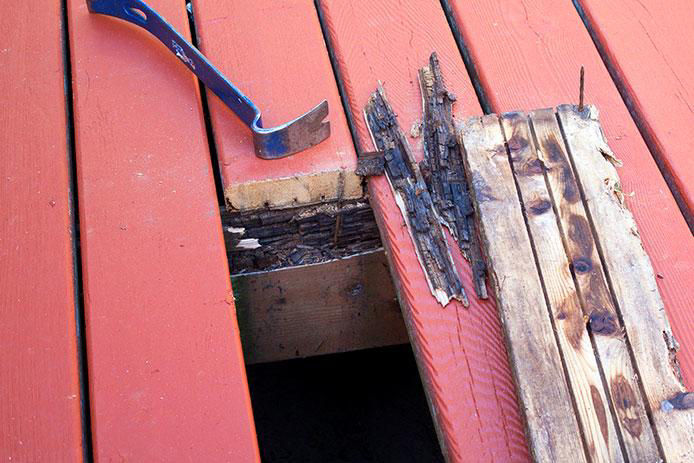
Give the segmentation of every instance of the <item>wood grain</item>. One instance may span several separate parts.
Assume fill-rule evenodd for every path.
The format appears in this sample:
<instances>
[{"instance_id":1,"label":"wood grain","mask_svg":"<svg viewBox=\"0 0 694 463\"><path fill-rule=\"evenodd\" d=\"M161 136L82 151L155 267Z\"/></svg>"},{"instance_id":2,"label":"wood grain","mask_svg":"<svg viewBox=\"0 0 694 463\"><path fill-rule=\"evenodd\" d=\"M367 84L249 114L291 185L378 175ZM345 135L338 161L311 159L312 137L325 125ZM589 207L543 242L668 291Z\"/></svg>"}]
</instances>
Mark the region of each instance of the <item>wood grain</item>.
<instances>
[{"instance_id":1,"label":"wood grain","mask_svg":"<svg viewBox=\"0 0 694 463\"><path fill-rule=\"evenodd\" d=\"M0 455L1 461L82 461L82 453L77 353L76 320L69 186L66 113L60 3L22 2L7 8L0 17L0 66L2 73L0 88L3 100L0 109L0 281Z\"/></svg>"},{"instance_id":2,"label":"wood grain","mask_svg":"<svg viewBox=\"0 0 694 463\"><path fill-rule=\"evenodd\" d=\"M538 159L537 150L527 115L523 113L506 113L501 119L516 181L518 185L531 239L534 243L535 255L553 320L558 344L562 355L580 423L591 461L625 461L619 442L618 432L615 428L615 418L612 412L593 349L563 243L555 211L560 205L554 204L546 183L543 163ZM655 445L651 435L651 444Z\"/></svg>"},{"instance_id":3,"label":"wood grain","mask_svg":"<svg viewBox=\"0 0 694 463\"><path fill-rule=\"evenodd\" d=\"M259 363L407 343L408 337L390 277L385 256L382 250L324 263L234 276L232 280L246 363Z\"/></svg>"},{"instance_id":4,"label":"wood grain","mask_svg":"<svg viewBox=\"0 0 694 463\"><path fill-rule=\"evenodd\" d=\"M562 134L553 108L529 112L530 120L537 147L537 159L542 162L549 191L558 214L559 228L573 276L576 280L579 299L597 351L629 459L633 461L654 461L660 456L648 420L647 413L640 395L636 372L631 360L618 313L613 302L595 242L603 231L598 228L594 237L580 196L580 192L566 151ZM626 403L624 397L630 398Z\"/></svg>"},{"instance_id":5,"label":"wood grain","mask_svg":"<svg viewBox=\"0 0 694 463\"><path fill-rule=\"evenodd\" d=\"M666 314L656 286L656 277L641 243L635 220L623 203L618 176L614 167L605 157L613 156L599 125L597 109L592 105L580 114L571 106L565 105L557 108L577 177L588 209L591 226L597 230L597 245L606 268L613 293L621 314L632 354L640 375L641 385L666 461L673 462L686 462L694 459L694 409L666 410L662 408L663 401L669 400L684 391L677 366L673 361L676 348ZM629 401L639 393L624 395Z\"/></svg>"},{"instance_id":6,"label":"wood grain","mask_svg":"<svg viewBox=\"0 0 694 463\"><path fill-rule=\"evenodd\" d=\"M331 135L326 141L310 149L283 159L270 161L257 158L254 153L251 132L216 96L208 92L211 119L228 203L233 209L244 210L271 207L287 207L362 196L361 179L355 175L356 155L315 8L312 0L247 0L228 2L213 0L194 1L195 22L201 49L222 72L261 109L264 126L270 127L288 122L309 110L325 99L329 100Z\"/></svg>"},{"instance_id":7,"label":"wood grain","mask_svg":"<svg viewBox=\"0 0 694 463\"><path fill-rule=\"evenodd\" d=\"M68 1L72 61L80 216L94 456L97 461L123 460L128 461L259 461L258 452L216 196L196 81L180 61L148 32L113 18L89 14L84 0ZM184 2L148 1L183 34L189 35Z\"/></svg>"},{"instance_id":8,"label":"wood grain","mask_svg":"<svg viewBox=\"0 0 694 463\"><path fill-rule=\"evenodd\" d=\"M472 118L465 122L459 135L464 148L464 161L478 222L480 236L488 265L490 286L495 294L507 341L511 363L518 386L519 399L527 422L529 447L536 461L548 462L559 461L587 461L569 387L565 376L559 351L555 338L531 244L522 213L499 119L495 114L479 118Z\"/></svg>"},{"instance_id":9,"label":"wood grain","mask_svg":"<svg viewBox=\"0 0 694 463\"><path fill-rule=\"evenodd\" d=\"M691 136L691 128L694 123L694 56L689 45L694 13L691 2L687 0L673 0L666 2L655 0L620 0L614 1L576 0L581 8L592 36L596 40L612 74L616 78L636 121L653 153L669 175L682 197L690 217L690 227L694 227L694 159L691 154L694 150L694 141Z\"/></svg>"},{"instance_id":10,"label":"wood grain","mask_svg":"<svg viewBox=\"0 0 694 463\"><path fill-rule=\"evenodd\" d=\"M430 293L425 276L419 265L413 244L386 179L381 177L369 179L370 201L375 211L403 313L437 429L444 454L449 461L466 461L471 454L482 460L528 460L528 452L502 332L494 302L470 298L469 310L455 300L443 309ZM341 83L353 113L360 114L379 81L383 82L389 101L397 114L399 124L406 131L422 116L421 97L416 71L426 64L432 51L437 51L446 86L459 97L453 108L454 117L481 112L440 3L434 0L421 0L409 2L360 0L356 1L320 1L319 5L342 79ZM461 257L456 243L451 238L449 242L465 288L472 288L471 270ZM354 121L359 143L366 152L372 149L365 121L358 116ZM409 139L413 153L419 161L423 158L422 139Z\"/></svg>"},{"instance_id":11,"label":"wood grain","mask_svg":"<svg viewBox=\"0 0 694 463\"><path fill-rule=\"evenodd\" d=\"M694 331L689 328L694 322L694 313L691 309L691 302L694 298L694 263L694 240L670 192L626 108L589 36L570 2L558 2L550 0L526 0L511 3L501 0L457 0L451 2L454 18L467 45L493 110L499 112L527 108L549 107L564 102L577 101L579 68L583 65L586 71L586 102L596 104L603 112L602 124L610 145L624 164L620 176L627 203L639 228L643 244L657 274L663 277L656 280L674 332L681 345L679 357L685 384L694 388Z\"/></svg>"}]
</instances>

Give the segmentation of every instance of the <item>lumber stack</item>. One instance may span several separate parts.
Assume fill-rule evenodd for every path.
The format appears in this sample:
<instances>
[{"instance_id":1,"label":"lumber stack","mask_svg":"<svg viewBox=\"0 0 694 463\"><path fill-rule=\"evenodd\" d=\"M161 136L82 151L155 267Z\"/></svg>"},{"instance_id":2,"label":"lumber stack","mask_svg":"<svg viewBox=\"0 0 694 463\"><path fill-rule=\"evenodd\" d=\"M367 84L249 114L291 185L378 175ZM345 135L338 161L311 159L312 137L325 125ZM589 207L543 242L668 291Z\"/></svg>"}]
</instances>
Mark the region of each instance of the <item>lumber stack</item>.
<instances>
[{"instance_id":1,"label":"lumber stack","mask_svg":"<svg viewBox=\"0 0 694 463\"><path fill-rule=\"evenodd\" d=\"M677 348L657 288L655 276L632 217L626 207L615 165L619 164L603 137L596 108L562 105L557 108L472 118L464 123L458 135L464 150L464 161L489 271L490 286L497 300L522 409L525 416L530 448L537 461L692 461L694 446L692 396L684 390L675 355Z\"/></svg>"}]
</instances>

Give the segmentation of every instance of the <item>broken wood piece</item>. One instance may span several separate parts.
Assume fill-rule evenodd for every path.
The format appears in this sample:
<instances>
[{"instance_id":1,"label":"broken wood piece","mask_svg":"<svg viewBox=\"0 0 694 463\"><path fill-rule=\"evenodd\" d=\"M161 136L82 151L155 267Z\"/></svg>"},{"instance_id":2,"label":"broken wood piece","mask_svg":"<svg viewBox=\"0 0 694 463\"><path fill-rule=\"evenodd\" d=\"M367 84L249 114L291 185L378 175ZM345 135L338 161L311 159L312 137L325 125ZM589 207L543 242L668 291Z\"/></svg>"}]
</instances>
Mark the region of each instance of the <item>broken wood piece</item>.
<instances>
[{"instance_id":1,"label":"broken wood piece","mask_svg":"<svg viewBox=\"0 0 694 463\"><path fill-rule=\"evenodd\" d=\"M638 395L644 394L647 409L666 461L671 462L689 462L694 460L694 409L678 409L667 412L662 409L663 402L685 392L676 359L676 346L657 286L655 276L648 256L644 250L633 217L619 196L619 177L609 157L614 156L606 142L599 122L597 108L588 105L580 114L573 106L563 105L557 108L558 117L565 137L572 164L588 214L591 230L597 231L596 244L607 275L611 292L622 320L631 355L640 378L640 389L633 392Z\"/></svg>"},{"instance_id":2,"label":"broken wood piece","mask_svg":"<svg viewBox=\"0 0 694 463\"><path fill-rule=\"evenodd\" d=\"M379 150L385 152L385 170L397 204L400 209L417 251L417 256L426 275L430 290L440 304L444 306L453 298L460 300L467 306L468 302L458 274L443 231L440 218L436 211L430 194L412 154L408 143L396 120L395 115L386 98L383 88L379 87L372 95L364 110L364 114L374 145Z\"/></svg>"},{"instance_id":3,"label":"broken wood piece","mask_svg":"<svg viewBox=\"0 0 694 463\"><path fill-rule=\"evenodd\" d=\"M374 176L383 175L385 168L385 162L384 153L379 151L363 153L358 157L357 163L357 167L355 171L356 174L363 177L368 176Z\"/></svg>"},{"instance_id":4,"label":"broken wood piece","mask_svg":"<svg viewBox=\"0 0 694 463\"><path fill-rule=\"evenodd\" d=\"M574 405L586 442L591 461L625 461L615 427L615 419L600 373L598 364L584 318L583 313L562 241L550 193L546 185L543 165L538 157L527 115L523 113L508 113L501 116L501 120L515 178L535 251L535 256L549 306L558 344L574 398Z\"/></svg>"},{"instance_id":5,"label":"broken wood piece","mask_svg":"<svg viewBox=\"0 0 694 463\"><path fill-rule=\"evenodd\" d=\"M490 285L496 296L500 317L505 330L510 360L517 384L517 391L528 429L528 444L536 461L587 461L579 427L572 405L572 397L566 379L533 253L516 189L498 117L491 115L468 120L459 132L460 142L464 147L465 170L472 188L472 197L479 223L480 235L487 261Z\"/></svg>"},{"instance_id":6,"label":"broken wood piece","mask_svg":"<svg viewBox=\"0 0 694 463\"><path fill-rule=\"evenodd\" d=\"M484 299L488 297L486 286L486 269L481 254L479 240L474 229L473 208L471 202L461 154L461 147L456 137L452 114L452 104L457 98L446 89L437 56L435 52L429 57L429 65L419 70L419 80L424 112L421 130L423 134L424 160L419 163L420 170L427 186L437 213L458 243L462 253L471 262L475 291L477 296Z\"/></svg>"}]
</instances>

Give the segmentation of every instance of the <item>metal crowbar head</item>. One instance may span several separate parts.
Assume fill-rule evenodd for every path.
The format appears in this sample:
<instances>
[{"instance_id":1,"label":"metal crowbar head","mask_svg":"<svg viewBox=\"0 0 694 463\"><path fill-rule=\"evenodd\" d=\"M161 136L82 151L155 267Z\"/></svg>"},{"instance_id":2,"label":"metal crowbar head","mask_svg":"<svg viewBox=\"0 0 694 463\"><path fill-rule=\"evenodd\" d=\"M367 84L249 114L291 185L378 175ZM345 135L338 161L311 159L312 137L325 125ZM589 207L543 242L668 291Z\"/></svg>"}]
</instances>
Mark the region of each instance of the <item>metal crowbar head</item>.
<instances>
[{"instance_id":1,"label":"metal crowbar head","mask_svg":"<svg viewBox=\"0 0 694 463\"><path fill-rule=\"evenodd\" d=\"M273 128L263 128L260 111L252 102L212 65L208 59L196 48L187 41L167 22L155 11L141 0L87 0L87 5L90 12L113 16L128 21L145 29L154 35L165 45L252 130L256 156L265 159L276 159L288 156L316 145L330 136L330 122L322 122L328 116L328 102L324 100L310 111L291 121Z\"/></svg>"}]
</instances>

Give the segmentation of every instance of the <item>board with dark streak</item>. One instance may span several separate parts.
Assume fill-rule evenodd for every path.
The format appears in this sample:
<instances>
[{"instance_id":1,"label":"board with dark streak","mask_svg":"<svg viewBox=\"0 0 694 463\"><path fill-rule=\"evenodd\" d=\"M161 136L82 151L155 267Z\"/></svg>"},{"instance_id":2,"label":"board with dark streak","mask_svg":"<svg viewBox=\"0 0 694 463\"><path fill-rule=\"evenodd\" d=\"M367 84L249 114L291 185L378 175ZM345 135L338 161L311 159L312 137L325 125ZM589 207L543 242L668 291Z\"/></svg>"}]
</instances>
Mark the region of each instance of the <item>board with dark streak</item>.
<instances>
[{"instance_id":1,"label":"board with dark streak","mask_svg":"<svg viewBox=\"0 0 694 463\"><path fill-rule=\"evenodd\" d=\"M578 185L569 160L554 108L530 111L530 122L537 145L536 158L541 164L554 205L558 212L559 230L570 265L571 273L576 281L578 295L605 377L629 459L633 461L654 461L658 455L658 449L651 429L648 425L647 413L638 390L638 381L630 357L622 325L608 288L606 279L588 219L581 198Z\"/></svg>"},{"instance_id":2,"label":"board with dark streak","mask_svg":"<svg viewBox=\"0 0 694 463\"><path fill-rule=\"evenodd\" d=\"M538 158L527 115L523 113L506 113L501 118L515 179L518 187L543 284L567 376L571 384L577 416L581 425L591 461L625 461L615 426L614 415L608 401L598 364L584 318L583 313L562 241L551 196L546 184L543 165Z\"/></svg>"}]
</instances>

